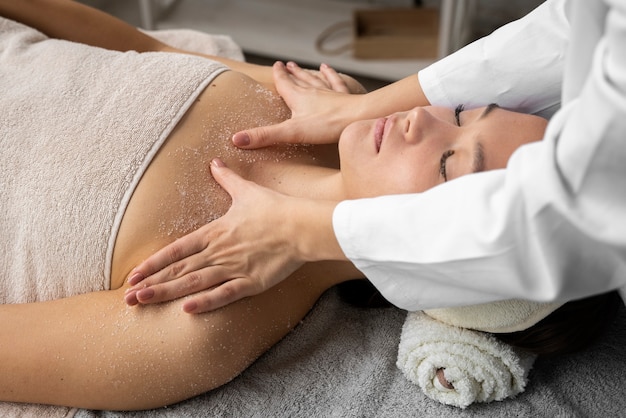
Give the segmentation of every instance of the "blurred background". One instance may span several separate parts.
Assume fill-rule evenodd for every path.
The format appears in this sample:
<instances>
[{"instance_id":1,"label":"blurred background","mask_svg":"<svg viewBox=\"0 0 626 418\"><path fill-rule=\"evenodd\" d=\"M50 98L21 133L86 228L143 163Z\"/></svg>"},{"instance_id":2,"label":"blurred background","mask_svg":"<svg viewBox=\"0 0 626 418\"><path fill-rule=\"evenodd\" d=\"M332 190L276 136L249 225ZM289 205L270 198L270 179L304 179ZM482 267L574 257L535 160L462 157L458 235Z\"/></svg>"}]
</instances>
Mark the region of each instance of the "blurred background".
<instances>
[{"instance_id":1,"label":"blurred background","mask_svg":"<svg viewBox=\"0 0 626 418\"><path fill-rule=\"evenodd\" d=\"M193 29L208 33L229 35L243 50L247 61L270 65L277 60L293 60L305 67L317 68L322 61L358 79L370 90L415 73L435 60L492 31L503 24L521 17L540 4L542 0L272 0L80 0L85 3L114 15L138 27L151 30L180 28Z\"/></svg>"}]
</instances>

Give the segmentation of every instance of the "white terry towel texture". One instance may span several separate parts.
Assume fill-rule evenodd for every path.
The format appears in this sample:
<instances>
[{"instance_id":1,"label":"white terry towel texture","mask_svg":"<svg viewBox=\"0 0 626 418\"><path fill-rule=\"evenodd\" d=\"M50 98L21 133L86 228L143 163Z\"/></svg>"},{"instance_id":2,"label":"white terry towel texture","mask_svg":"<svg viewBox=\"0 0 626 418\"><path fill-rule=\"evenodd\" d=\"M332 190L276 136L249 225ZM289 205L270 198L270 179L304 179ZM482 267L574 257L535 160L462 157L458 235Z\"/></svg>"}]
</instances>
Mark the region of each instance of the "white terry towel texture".
<instances>
[{"instance_id":1,"label":"white terry towel texture","mask_svg":"<svg viewBox=\"0 0 626 418\"><path fill-rule=\"evenodd\" d=\"M546 317L564 304L560 302L548 303L541 303L516 299L507 300L475 305L437 309L432 309L424 311L428 316L446 324L476 330L494 333L506 333L526 330Z\"/></svg>"},{"instance_id":2,"label":"white terry towel texture","mask_svg":"<svg viewBox=\"0 0 626 418\"><path fill-rule=\"evenodd\" d=\"M481 332L448 325L431 318L421 312L409 312L402 329L398 353L397 365L408 380L416 384L429 397L444 404L465 408L473 403L483 403L503 400L521 393L526 386L528 374L537 356L513 349L510 345L501 342L491 335ZM439 368L445 369L445 376L455 389L447 389L439 383L436 373Z\"/></svg>"},{"instance_id":3,"label":"white terry towel texture","mask_svg":"<svg viewBox=\"0 0 626 418\"><path fill-rule=\"evenodd\" d=\"M49 286L40 287L32 286L16 286L16 275L9 275L5 283L0 277L0 300L4 303L16 303L62 297L85 291L98 290L98 284L88 283L84 284L51 282ZM149 34L172 46L190 50L186 45L193 38L198 51L207 54L224 56L241 61L243 56L241 51L229 36L215 36L198 32L171 30L164 33L157 31ZM10 56L12 51L28 51L31 45L46 39L44 35L36 31L6 19L0 17L0 49L2 57L0 72L10 69L12 65L19 66ZM66 418L74 416L77 409L57 406L39 405L0 402L0 417L37 417ZM41 99L35 88L35 80L29 79L26 73L13 78L7 77L5 83L19 83L15 80L23 81L20 93L25 97L30 97L34 102ZM57 57L46 67L40 69L44 72L62 71L56 64L62 61L71 61L70 57ZM5 125L11 123L5 114L0 121L0 139L6 132L13 132ZM51 112L56 112L56 119L67 120L63 107L51 107ZM44 131L51 129L51 119L46 126L32 125L30 131ZM26 105L22 110L24 118L29 119L29 109ZM8 106L16 107L7 100L0 101ZM11 181L11 177L3 176L2 182ZM4 183L0 189L0 196L4 197ZM6 294L10 288L14 296L10 297ZM1 166L0 171L4 174L7 167ZM80 100L80 92L76 92L76 100ZM76 126L76 130L82 130L83 126ZM56 140L60 139L57 132ZM59 187L65 187L62 183ZM116 122L110 121L112 125Z\"/></svg>"},{"instance_id":4,"label":"white terry towel texture","mask_svg":"<svg viewBox=\"0 0 626 418\"><path fill-rule=\"evenodd\" d=\"M0 19L0 106L1 179L0 208L4 216L0 225L0 273L0 303L18 303L48 300L109 288L112 253L121 219L135 187L154 156L197 97L217 74L227 69L222 64L195 56L180 54L118 52L45 37L33 29L6 19Z\"/></svg>"}]
</instances>

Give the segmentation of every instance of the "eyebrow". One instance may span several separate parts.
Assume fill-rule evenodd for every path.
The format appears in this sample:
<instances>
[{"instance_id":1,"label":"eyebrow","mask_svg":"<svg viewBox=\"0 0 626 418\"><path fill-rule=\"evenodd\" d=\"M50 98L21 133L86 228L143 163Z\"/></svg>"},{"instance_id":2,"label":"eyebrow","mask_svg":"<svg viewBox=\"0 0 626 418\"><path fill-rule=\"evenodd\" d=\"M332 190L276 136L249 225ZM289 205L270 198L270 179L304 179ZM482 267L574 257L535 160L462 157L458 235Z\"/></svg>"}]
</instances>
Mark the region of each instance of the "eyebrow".
<instances>
[{"instance_id":1,"label":"eyebrow","mask_svg":"<svg viewBox=\"0 0 626 418\"><path fill-rule=\"evenodd\" d=\"M496 103L493 103L489 104L478 118L479 119L485 118L490 113L495 109L500 108L500 106Z\"/></svg>"},{"instance_id":2,"label":"eyebrow","mask_svg":"<svg viewBox=\"0 0 626 418\"><path fill-rule=\"evenodd\" d=\"M481 142L476 142L476 146L475 146L473 154L473 158L472 173L476 173L481 172L485 170L485 159L484 148Z\"/></svg>"},{"instance_id":3,"label":"eyebrow","mask_svg":"<svg viewBox=\"0 0 626 418\"><path fill-rule=\"evenodd\" d=\"M472 173L476 173L480 172L485 171L485 157L484 148L481 142L477 142L474 149L473 158ZM494 110L501 107L496 103L489 104L478 118L479 120L485 118Z\"/></svg>"}]
</instances>

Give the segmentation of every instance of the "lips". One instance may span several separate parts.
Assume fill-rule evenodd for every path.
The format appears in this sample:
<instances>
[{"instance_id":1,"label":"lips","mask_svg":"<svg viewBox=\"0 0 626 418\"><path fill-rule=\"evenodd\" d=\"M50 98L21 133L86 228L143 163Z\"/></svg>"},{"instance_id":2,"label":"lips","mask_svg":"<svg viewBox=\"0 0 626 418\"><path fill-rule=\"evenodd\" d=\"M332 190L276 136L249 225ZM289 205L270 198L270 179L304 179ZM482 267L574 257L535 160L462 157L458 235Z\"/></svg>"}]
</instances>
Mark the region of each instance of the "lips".
<instances>
[{"instance_id":1,"label":"lips","mask_svg":"<svg viewBox=\"0 0 626 418\"><path fill-rule=\"evenodd\" d=\"M374 138L377 154L380 150L384 134L385 128L385 127L387 120L386 118L381 118L376 121L374 132Z\"/></svg>"}]
</instances>

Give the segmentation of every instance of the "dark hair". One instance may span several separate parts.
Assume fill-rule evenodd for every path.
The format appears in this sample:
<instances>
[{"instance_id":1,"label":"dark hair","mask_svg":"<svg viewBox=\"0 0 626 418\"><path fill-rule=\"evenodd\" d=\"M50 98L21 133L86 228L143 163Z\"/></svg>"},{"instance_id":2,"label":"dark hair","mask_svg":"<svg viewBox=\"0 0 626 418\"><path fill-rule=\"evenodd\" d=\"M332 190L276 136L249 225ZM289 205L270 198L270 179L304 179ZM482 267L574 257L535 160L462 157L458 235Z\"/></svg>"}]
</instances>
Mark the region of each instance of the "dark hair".
<instances>
[{"instance_id":1,"label":"dark hair","mask_svg":"<svg viewBox=\"0 0 626 418\"><path fill-rule=\"evenodd\" d=\"M523 331L503 334L492 334L497 338L504 342L532 353L544 356L552 356L576 352L589 346L605 333L616 317L622 302L620 295L616 290L608 293L568 302L533 326Z\"/></svg>"},{"instance_id":2,"label":"dark hair","mask_svg":"<svg viewBox=\"0 0 626 418\"><path fill-rule=\"evenodd\" d=\"M392 307L393 305L385 299L382 295L373 285L369 280L363 279L354 279L338 284L337 286L340 296L343 300L351 305L362 308L379 308Z\"/></svg>"},{"instance_id":3,"label":"dark hair","mask_svg":"<svg viewBox=\"0 0 626 418\"><path fill-rule=\"evenodd\" d=\"M535 325L525 330L511 333L499 333L491 334L502 341L516 347L538 355L547 356L559 355L578 351L587 347L603 335L616 317L622 302L620 295L616 290L608 293L568 302L553 312ZM365 308L379 308L392 306L368 280L361 279L344 282L338 285L339 293L343 300L355 306Z\"/></svg>"}]
</instances>

